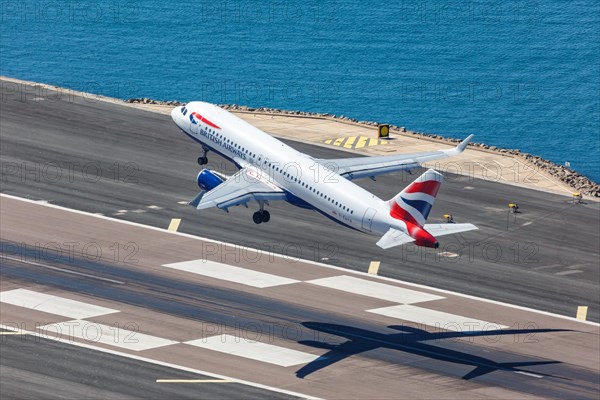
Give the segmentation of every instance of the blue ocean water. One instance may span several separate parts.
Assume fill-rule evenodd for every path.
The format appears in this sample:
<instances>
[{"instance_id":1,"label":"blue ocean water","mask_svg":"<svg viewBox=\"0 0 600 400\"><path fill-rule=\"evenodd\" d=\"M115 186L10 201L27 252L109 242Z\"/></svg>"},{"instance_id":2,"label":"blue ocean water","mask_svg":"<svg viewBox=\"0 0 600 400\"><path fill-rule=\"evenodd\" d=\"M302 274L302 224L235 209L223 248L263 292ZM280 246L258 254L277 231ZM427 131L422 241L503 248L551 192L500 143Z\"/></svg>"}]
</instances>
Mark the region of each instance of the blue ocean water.
<instances>
[{"instance_id":1,"label":"blue ocean water","mask_svg":"<svg viewBox=\"0 0 600 400\"><path fill-rule=\"evenodd\" d=\"M477 141L502 147L522 149L559 163L570 162L572 167L600 183L600 6L597 0L555 1L459 1L423 0L390 2L380 1L221 1L148 1L67 2L26 0L1 2L0 74L122 98L149 97L158 99L197 100L330 113L405 126L409 129L460 138L475 132Z\"/></svg>"}]
</instances>

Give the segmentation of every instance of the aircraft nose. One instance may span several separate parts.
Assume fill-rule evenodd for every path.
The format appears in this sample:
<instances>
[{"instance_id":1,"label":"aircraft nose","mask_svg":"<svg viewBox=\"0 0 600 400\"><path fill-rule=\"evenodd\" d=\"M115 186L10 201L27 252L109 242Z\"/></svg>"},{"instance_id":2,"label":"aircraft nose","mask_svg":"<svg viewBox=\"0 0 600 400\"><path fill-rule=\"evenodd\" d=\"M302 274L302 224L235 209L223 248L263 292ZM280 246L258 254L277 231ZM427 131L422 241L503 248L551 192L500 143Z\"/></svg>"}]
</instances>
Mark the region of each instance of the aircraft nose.
<instances>
[{"instance_id":1,"label":"aircraft nose","mask_svg":"<svg viewBox=\"0 0 600 400\"><path fill-rule=\"evenodd\" d=\"M171 115L172 119L177 126L181 128L183 125L183 120L184 116L183 115L183 110L184 106L178 106L180 107L176 107L171 111Z\"/></svg>"},{"instance_id":2,"label":"aircraft nose","mask_svg":"<svg viewBox=\"0 0 600 400\"><path fill-rule=\"evenodd\" d=\"M180 115L182 115L182 110L183 106L179 106L172 109L171 114L172 119L173 119L176 123L179 116Z\"/></svg>"}]
</instances>

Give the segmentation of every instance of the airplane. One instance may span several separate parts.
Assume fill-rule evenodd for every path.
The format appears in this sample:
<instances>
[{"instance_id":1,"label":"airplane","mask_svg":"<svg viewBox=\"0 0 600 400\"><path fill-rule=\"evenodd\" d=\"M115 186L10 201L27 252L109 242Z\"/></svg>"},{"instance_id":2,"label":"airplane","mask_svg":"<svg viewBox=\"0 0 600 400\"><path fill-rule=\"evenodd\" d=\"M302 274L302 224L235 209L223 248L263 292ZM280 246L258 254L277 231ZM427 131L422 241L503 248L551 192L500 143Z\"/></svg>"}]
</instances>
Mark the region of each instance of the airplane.
<instances>
[{"instance_id":1,"label":"airplane","mask_svg":"<svg viewBox=\"0 0 600 400\"><path fill-rule=\"evenodd\" d=\"M409 243L424 247L439 248L439 241L435 237L478 229L474 224L465 223L425 224L443 178L439 172L429 169L393 198L386 201L355 184L351 180L406 170L420 167L421 163L458 155L464 151L474 135L469 136L454 148L446 150L386 156L362 157L335 159L317 159L296 150L224 109L206 102L194 101L173 109L170 114L175 124L188 136L201 144L203 152L197 163L202 167L208 163L207 153L211 150L234 163L239 170L231 177L207 168L201 170L197 176L197 183L202 191L188 203L198 209L215 207L227 211L231 207L241 205L248 207L249 201L257 201L259 209L253 214L253 221L258 224L270 221L270 213L264 208L273 201L282 200L301 208L316 210L331 220L354 230L381 237L377 245L384 249Z\"/></svg>"}]
</instances>

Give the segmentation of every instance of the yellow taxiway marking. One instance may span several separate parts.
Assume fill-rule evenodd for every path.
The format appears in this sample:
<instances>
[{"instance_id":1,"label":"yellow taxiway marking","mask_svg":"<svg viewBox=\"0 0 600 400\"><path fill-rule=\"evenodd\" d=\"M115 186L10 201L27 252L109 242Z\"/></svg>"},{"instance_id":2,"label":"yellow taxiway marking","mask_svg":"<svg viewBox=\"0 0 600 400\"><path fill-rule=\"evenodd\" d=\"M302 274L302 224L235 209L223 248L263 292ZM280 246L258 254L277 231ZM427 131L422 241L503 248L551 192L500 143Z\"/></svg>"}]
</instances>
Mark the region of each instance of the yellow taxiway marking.
<instances>
[{"instance_id":1,"label":"yellow taxiway marking","mask_svg":"<svg viewBox=\"0 0 600 400\"><path fill-rule=\"evenodd\" d=\"M175 218L173 218L170 223L168 229L169 231L173 231L175 232L177 231L181 221L181 219Z\"/></svg>"},{"instance_id":2,"label":"yellow taxiway marking","mask_svg":"<svg viewBox=\"0 0 600 400\"><path fill-rule=\"evenodd\" d=\"M158 379L157 378L156 383L232 383L236 382L235 380L215 379Z\"/></svg>"},{"instance_id":3,"label":"yellow taxiway marking","mask_svg":"<svg viewBox=\"0 0 600 400\"><path fill-rule=\"evenodd\" d=\"M587 318L587 316L588 306L579 306L577 310L577 313L576 318L580 320L584 320L584 322Z\"/></svg>"},{"instance_id":4,"label":"yellow taxiway marking","mask_svg":"<svg viewBox=\"0 0 600 400\"><path fill-rule=\"evenodd\" d=\"M358 141L357 141L355 146L354 148L358 149L364 147L366 147L365 146L369 140L370 139L364 136L360 136Z\"/></svg>"},{"instance_id":5,"label":"yellow taxiway marking","mask_svg":"<svg viewBox=\"0 0 600 400\"><path fill-rule=\"evenodd\" d=\"M28 333L29 332L13 331L2 331L4 332L0 332L0 335L27 335Z\"/></svg>"},{"instance_id":6,"label":"yellow taxiway marking","mask_svg":"<svg viewBox=\"0 0 600 400\"><path fill-rule=\"evenodd\" d=\"M347 148L348 149L359 149L365 147L384 145L390 144L387 140L384 140L376 138L370 138L367 136L348 136L350 137L345 137L329 139L325 140L324 143L330 145Z\"/></svg>"},{"instance_id":7,"label":"yellow taxiway marking","mask_svg":"<svg viewBox=\"0 0 600 400\"><path fill-rule=\"evenodd\" d=\"M375 139L371 138L369 141L368 147L369 146L382 145L386 145L390 144L389 140L387 139Z\"/></svg>"},{"instance_id":8,"label":"yellow taxiway marking","mask_svg":"<svg viewBox=\"0 0 600 400\"><path fill-rule=\"evenodd\" d=\"M354 148L354 144L357 138L356 136L350 136L352 137L348 137L346 141L344 142L343 147L346 148L350 149Z\"/></svg>"},{"instance_id":9,"label":"yellow taxiway marking","mask_svg":"<svg viewBox=\"0 0 600 400\"><path fill-rule=\"evenodd\" d=\"M379 267L380 267L380 262L378 261L372 261L370 264L368 271L369 274L377 275Z\"/></svg>"}]
</instances>

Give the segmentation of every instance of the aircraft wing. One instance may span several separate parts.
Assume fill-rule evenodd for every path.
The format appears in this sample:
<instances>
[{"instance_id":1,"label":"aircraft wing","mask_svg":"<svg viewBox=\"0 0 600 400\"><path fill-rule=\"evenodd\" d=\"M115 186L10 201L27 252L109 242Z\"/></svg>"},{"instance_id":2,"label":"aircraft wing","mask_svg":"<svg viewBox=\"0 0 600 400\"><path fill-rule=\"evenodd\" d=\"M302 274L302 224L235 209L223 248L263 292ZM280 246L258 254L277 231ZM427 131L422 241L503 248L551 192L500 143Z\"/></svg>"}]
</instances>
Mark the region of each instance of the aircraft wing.
<instances>
[{"instance_id":1,"label":"aircraft wing","mask_svg":"<svg viewBox=\"0 0 600 400\"><path fill-rule=\"evenodd\" d=\"M434 236L440 236L473 230L479 229L475 225L468 223L461 223L457 224L453 223L444 223L442 224L425 224L423 228L427 231Z\"/></svg>"},{"instance_id":2,"label":"aircraft wing","mask_svg":"<svg viewBox=\"0 0 600 400\"><path fill-rule=\"evenodd\" d=\"M375 176L388 173L396 172L417 167L422 163L445 158L457 155L463 152L474 135L470 135L453 149L407 154L403 154L387 156L363 157L346 158L338 159L316 159L318 163L328 168L349 180Z\"/></svg>"},{"instance_id":3,"label":"aircraft wing","mask_svg":"<svg viewBox=\"0 0 600 400\"><path fill-rule=\"evenodd\" d=\"M247 166L213 189L209 191L201 191L189 204L194 206L198 209L204 209L214 207L227 210L230 207L248 203L251 200L261 201L278 200L282 200L286 199L286 194L281 188L269 181L268 177L263 176L262 172L256 168L251 166Z\"/></svg>"}]
</instances>

